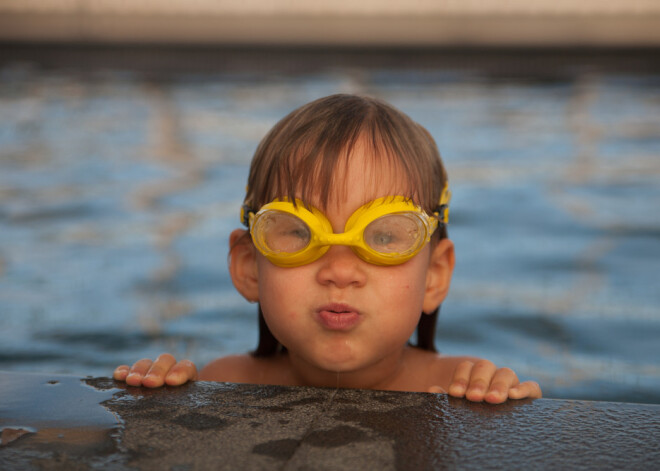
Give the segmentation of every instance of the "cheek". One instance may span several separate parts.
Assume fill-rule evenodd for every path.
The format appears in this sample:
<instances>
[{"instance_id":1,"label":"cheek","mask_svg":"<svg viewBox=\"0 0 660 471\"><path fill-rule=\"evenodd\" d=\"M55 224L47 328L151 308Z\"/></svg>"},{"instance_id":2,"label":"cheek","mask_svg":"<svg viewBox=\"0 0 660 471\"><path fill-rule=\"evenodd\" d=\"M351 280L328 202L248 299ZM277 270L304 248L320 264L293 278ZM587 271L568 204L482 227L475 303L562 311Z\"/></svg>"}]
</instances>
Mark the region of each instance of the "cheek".
<instances>
[{"instance_id":1,"label":"cheek","mask_svg":"<svg viewBox=\"0 0 660 471\"><path fill-rule=\"evenodd\" d=\"M392 276L388 277L387 284L383 292L394 295L398 294L402 301L412 303L415 305L422 302L425 291L426 283L426 271L425 264L420 262L418 263L410 263L395 268L396 271L392 273ZM413 262L419 261L415 260Z\"/></svg>"},{"instance_id":2,"label":"cheek","mask_svg":"<svg viewBox=\"0 0 660 471\"><path fill-rule=\"evenodd\" d=\"M299 268L284 268L275 266L264 259L258 262L259 274L258 280L259 300L263 308L267 307L271 311L276 310L278 315L284 318L295 318L298 305L301 299L305 299L305 293L309 286L304 281L309 279L309 275Z\"/></svg>"},{"instance_id":3,"label":"cheek","mask_svg":"<svg viewBox=\"0 0 660 471\"><path fill-rule=\"evenodd\" d=\"M394 276L388 276L379 280L376 291L379 295L380 303L394 307L399 310L404 309L411 308L415 311L420 301L423 291L419 289L418 280L414 278L412 273L401 272Z\"/></svg>"}]
</instances>

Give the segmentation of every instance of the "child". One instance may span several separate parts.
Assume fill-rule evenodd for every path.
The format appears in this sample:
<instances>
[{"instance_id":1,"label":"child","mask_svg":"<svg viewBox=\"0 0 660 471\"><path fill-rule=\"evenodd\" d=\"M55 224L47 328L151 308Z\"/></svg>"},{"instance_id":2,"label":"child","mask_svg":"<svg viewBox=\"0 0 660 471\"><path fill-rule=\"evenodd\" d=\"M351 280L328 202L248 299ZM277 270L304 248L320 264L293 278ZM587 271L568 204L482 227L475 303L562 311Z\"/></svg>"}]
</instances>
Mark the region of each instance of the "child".
<instances>
[{"instance_id":1,"label":"child","mask_svg":"<svg viewBox=\"0 0 660 471\"><path fill-rule=\"evenodd\" d=\"M258 348L252 353L215 359L198 373L194 364L164 354L154 361L146 359L116 368L114 378L134 386L179 385L191 380L432 392L446 392L453 396L497 404L510 399L542 397L537 382L519 382L514 372L477 358L444 356L436 353L433 340L438 308L447 295L454 266L454 248L446 233L449 196L446 173L431 134L403 113L376 99L347 95L333 95L304 105L279 121L258 146L251 165L241 219L247 230L237 229L231 233L229 267L234 286L250 302L259 302L260 336ZM408 342L417 327L417 346Z\"/></svg>"}]
</instances>

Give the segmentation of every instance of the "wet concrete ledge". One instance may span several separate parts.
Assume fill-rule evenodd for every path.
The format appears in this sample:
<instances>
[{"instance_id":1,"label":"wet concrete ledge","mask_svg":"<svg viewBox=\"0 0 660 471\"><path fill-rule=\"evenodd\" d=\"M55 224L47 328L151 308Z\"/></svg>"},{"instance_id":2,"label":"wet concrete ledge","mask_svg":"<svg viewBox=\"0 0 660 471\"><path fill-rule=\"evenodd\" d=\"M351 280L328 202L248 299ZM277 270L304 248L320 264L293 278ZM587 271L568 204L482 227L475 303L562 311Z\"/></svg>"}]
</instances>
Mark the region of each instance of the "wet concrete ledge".
<instances>
[{"instance_id":1,"label":"wet concrete ledge","mask_svg":"<svg viewBox=\"0 0 660 471\"><path fill-rule=\"evenodd\" d=\"M176 388L149 389L129 387L106 378L83 379L69 376L0 372L0 469L106 469L117 470L140 469L380 469L654 469L660 461L660 405L555 400L515 401L499 406L475 404L441 395L358 390L280 387L199 382Z\"/></svg>"}]
</instances>

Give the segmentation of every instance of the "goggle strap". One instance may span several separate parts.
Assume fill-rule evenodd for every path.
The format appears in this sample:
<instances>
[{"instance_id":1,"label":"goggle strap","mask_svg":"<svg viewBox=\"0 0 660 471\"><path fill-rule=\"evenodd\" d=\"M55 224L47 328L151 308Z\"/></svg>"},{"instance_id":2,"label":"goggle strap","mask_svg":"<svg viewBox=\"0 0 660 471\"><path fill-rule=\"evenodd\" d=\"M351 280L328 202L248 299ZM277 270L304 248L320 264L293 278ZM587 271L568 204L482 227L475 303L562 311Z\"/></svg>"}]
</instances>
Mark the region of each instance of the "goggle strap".
<instances>
[{"instance_id":1,"label":"goggle strap","mask_svg":"<svg viewBox=\"0 0 660 471\"><path fill-rule=\"evenodd\" d=\"M434 211L434 215L436 215L436 219L437 219L439 224L443 224L443 225L448 223L448 216L447 212L449 205L447 204L443 204L437 206Z\"/></svg>"},{"instance_id":2,"label":"goggle strap","mask_svg":"<svg viewBox=\"0 0 660 471\"><path fill-rule=\"evenodd\" d=\"M241 211L240 216L241 222L245 227L249 228L249 216L251 213L255 213L255 212L249 205L245 204L244 203L241 207Z\"/></svg>"},{"instance_id":3,"label":"goggle strap","mask_svg":"<svg viewBox=\"0 0 660 471\"><path fill-rule=\"evenodd\" d=\"M437 217L439 223L444 224L448 224L448 211L449 205L451 198L451 191L449 188L448 181L446 181L442 191L439 203L437 207L435 208L434 213Z\"/></svg>"}]
</instances>

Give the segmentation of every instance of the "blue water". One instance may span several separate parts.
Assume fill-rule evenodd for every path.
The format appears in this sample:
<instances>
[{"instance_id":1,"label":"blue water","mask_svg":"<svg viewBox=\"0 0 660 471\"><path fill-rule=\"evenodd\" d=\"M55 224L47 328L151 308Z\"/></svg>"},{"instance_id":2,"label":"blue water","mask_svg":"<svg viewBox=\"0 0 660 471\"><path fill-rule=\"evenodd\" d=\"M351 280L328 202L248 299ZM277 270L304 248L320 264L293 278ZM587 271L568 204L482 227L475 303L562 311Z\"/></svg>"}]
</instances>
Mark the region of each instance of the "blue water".
<instances>
[{"instance_id":1,"label":"blue water","mask_svg":"<svg viewBox=\"0 0 660 471\"><path fill-rule=\"evenodd\" d=\"M237 224L250 158L262 134L290 110L317 97L338 92L366 93L386 99L428 128L436 139L450 173L453 193L450 234L456 244L457 266L450 296L443 306L437 341L442 353L481 355L540 382L547 397L660 403L660 215L660 76L587 71L551 80L508 79L439 68L332 67L267 76L260 72L179 74L155 81L142 72L107 70L86 74L7 62L0 67L0 369L107 376L116 365L168 351L201 364L223 354L248 351L256 345L256 310L233 290L226 268L228 234Z\"/></svg>"}]
</instances>

